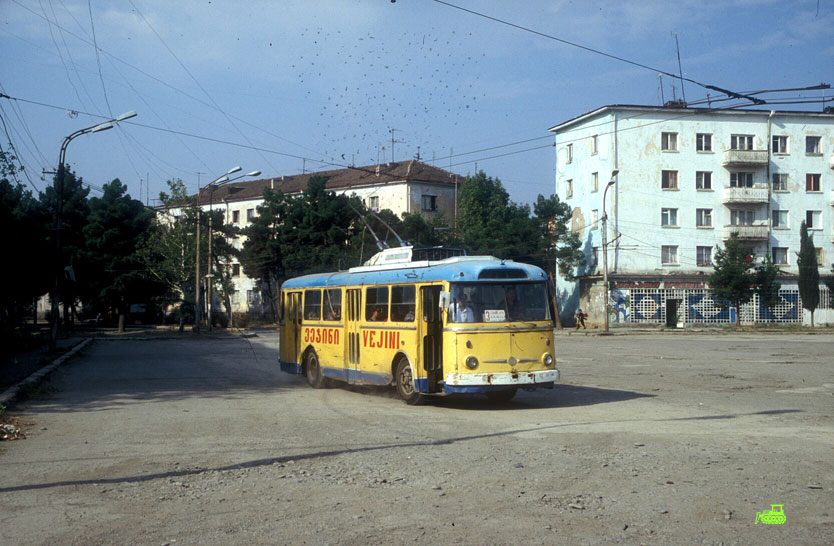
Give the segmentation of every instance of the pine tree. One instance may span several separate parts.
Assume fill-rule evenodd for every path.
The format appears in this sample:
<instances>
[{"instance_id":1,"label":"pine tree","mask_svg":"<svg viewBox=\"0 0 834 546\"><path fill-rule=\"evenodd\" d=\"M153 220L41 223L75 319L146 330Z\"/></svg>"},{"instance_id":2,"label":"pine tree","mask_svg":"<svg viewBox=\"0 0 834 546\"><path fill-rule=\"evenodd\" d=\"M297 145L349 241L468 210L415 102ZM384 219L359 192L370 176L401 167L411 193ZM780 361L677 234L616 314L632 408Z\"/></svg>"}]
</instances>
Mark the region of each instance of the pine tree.
<instances>
[{"instance_id":1,"label":"pine tree","mask_svg":"<svg viewBox=\"0 0 834 546\"><path fill-rule=\"evenodd\" d=\"M737 234L733 233L730 239L726 242L723 250L717 246L714 263L714 271L709 277L708 281L715 299L729 301L736 309L736 326L740 326L741 305L749 301L753 296L756 277L752 270L752 257L749 249L745 248L738 239Z\"/></svg>"},{"instance_id":2,"label":"pine tree","mask_svg":"<svg viewBox=\"0 0 834 546\"><path fill-rule=\"evenodd\" d=\"M814 327L814 313L819 303L819 273L816 252L812 237L808 234L808 230L805 222L803 220L800 230L800 250L798 254L799 286L799 290L803 308L807 310L811 313L811 326Z\"/></svg>"}]
</instances>

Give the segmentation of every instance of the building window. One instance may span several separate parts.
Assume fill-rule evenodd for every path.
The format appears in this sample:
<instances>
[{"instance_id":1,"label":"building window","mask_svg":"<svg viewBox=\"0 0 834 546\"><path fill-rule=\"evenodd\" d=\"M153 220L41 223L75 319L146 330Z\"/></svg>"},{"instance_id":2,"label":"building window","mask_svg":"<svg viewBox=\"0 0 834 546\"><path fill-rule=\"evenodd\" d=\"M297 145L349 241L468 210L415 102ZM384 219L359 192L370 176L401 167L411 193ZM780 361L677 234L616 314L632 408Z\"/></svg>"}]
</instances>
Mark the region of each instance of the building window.
<instances>
[{"instance_id":1,"label":"building window","mask_svg":"<svg viewBox=\"0 0 834 546\"><path fill-rule=\"evenodd\" d=\"M379 197L377 196L372 196L368 198L369 208L372 211L379 211Z\"/></svg>"},{"instance_id":2,"label":"building window","mask_svg":"<svg viewBox=\"0 0 834 546\"><path fill-rule=\"evenodd\" d=\"M236 210L232 211L232 223L236 224L239 223L240 217L240 212L239 210Z\"/></svg>"},{"instance_id":3,"label":"building window","mask_svg":"<svg viewBox=\"0 0 834 546\"><path fill-rule=\"evenodd\" d=\"M753 172L733 172L730 176L730 187L737 188L753 188Z\"/></svg>"},{"instance_id":4,"label":"building window","mask_svg":"<svg viewBox=\"0 0 834 546\"><path fill-rule=\"evenodd\" d=\"M774 209L772 212L772 220L774 229L789 229L788 220L788 210L780 210Z\"/></svg>"},{"instance_id":5,"label":"building window","mask_svg":"<svg viewBox=\"0 0 834 546\"><path fill-rule=\"evenodd\" d=\"M566 163L570 165L573 161L573 145L574 144L570 143L566 145Z\"/></svg>"},{"instance_id":6,"label":"building window","mask_svg":"<svg viewBox=\"0 0 834 546\"><path fill-rule=\"evenodd\" d=\"M677 217L678 209L674 208L662 208L662 227L678 227L678 221Z\"/></svg>"},{"instance_id":7,"label":"building window","mask_svg":"<svg viewBox=\"0 0 834 546\"><path fill-rule=\"evenodd\" d=\"M788 247L772 247L772 262L777 265L788 265Z\"/></svg>"},{"instance_id":8,"label":"building window","mask_svg":"<svg viewBox=\"0 0 834 546\"><path fill-rule=\"evenodd\" d=\"M821 155L821 149L820 145L821 141L821 136L806 136L806 155Z\"/></svg>"},{"instance_id":9,"label":"building window","mask_svg":"<svg viewBox=\"0 0 834 546\"><path fill-rule=\"evenodd\" d=\"M735 209L731 209L731 226L747 226L752 225L754 221L755 215L754 211L749 210Z\"/></svg>"},{"instance_id":10,"label":"building window","mask_svg":"<svg viewBox=\"0 0 834 546\"><path fill-rule=\"evenodd\" d=\"M678 151L677 133L673 132L661 132L661 147L663 151Z\"/></svg>"},{"instance_id":11,"label":"building window","mask_svg":"<svg viewBox=\"0 0 834 546\"><path fill-rule=\"evenodd\" d=\"M822 229L821 220L821 211L808 210L806 213L806 225L808 229Z\"/></svg>"},{"instance_id":12,"label":"building window","mask_svg":"<svg viewBox=\"0 0 834 546\"><path fill-rule=\"evenodd\" d=\"M772 138L772 146L771 151L775 154L788 154L788 136L780 135L773 135Z\"/></svg>"},{"instance_id":13,"label":"building window","mask_svg":"<svg viewBox=\"0 0 834 546\"><path fill-rule=\"evenodd\" d=\"M774 173L772 176L772 186L773 191L778 192L788 192L788 173Z\"/></svg>"},{"instance_id":14,"label":"building window","mask_svg":"<svg viewBox=\"0 0 834 546\"><path fill-rule=\"evenodd\" d=\"M815 250L817 262L818 266L822 265L824 257L823 256L823 249L820 247L816 247Z\"/></svg>"},{"instance_id":15,"label":"building window","mask_svg":"<svg viewBox=\"0 0 834 546\"><path fill-rule=\"evenodd\" d=\"M599 217L599 213L598 209L593 209L592 212L592 222L591 229L595 230L598 229Z\"/></svg>"},{"instance_id":16,"label":"building window","mask_svg":"<svg viewBox=\"0 0 834 546\"><path fill-rule=\"evenodd\" d=\"M696 227L712 227L712 209L696 209Z\"/></svg>"},{"instance_id":17,"label":"building window","mask_svg":"<svg viewBox=\"0 0 834 546\"><path fill-rule=\"evenodd\" d=\"M712 134L702 133L696 133L696 150L699 152L712 152Z\"/></svg>"},{"instance_id":18,"label":"building window","mask_svg":"<svg viewBox=\"0 0 834 546\"><path fill-rule=\"evenodd\" d=\"M233 263L232 266L232 276L236 276L234 277L240 276L241 267L239 263Z\"/></svg>"},{"instance_id":19,"label":"building window","mask_svg":"<svg viewBox=\"0 0 834 546\"><path fill-rule=\"evenodd\" d=\"M251 208L246 210L246 217L248 222L250 222L254 220L255 216L255 208Z\"/></svg>"},{"instance_id":20,"label":"building window","mask_svg":"<svg viewBox=\"0 0 834 546\"><path fill-rule=\"evenodd\" d=\"M670 170L662 170L662 182L661 187L665 190L678 190L678 172Z\"/></svg>"},{"instance_id":21,"label":"building window","mask_svg":"<svg viewBox=\"0 0 834 546\"><path fill-rule=\"evenodd\" d=\"M806 173L806 192L817 192L821 191L820 186L821 174Z\"/></svg>"},{"instance_id":22,"label":"building window","mask_svg":"<svg viewBox=\"0 0 834 546\"><path fill-rule=\"evenodd\" d=\"M592 247L592 250L590 258L590 270L593 271L598 267L599 261L599 253L600 247Z\"/></svg>"},{"instance_id":23,"label":"building window","mask_svg":"<svg viewBox=\"0 0 834 546\"><path fill-rule=\"evenodd\" d=\"M712 190L711 179L712 172L708 171L696 171L696 189L704 191L708 190Z\"/></svg>"},{"instance_id":24,"label":"building window","mask_svg":"<svg viewBox=\"0 0 834 546\"><path fill-rule=\"evenodd\" d=\"M592 175L592 191L594 192L598 191L599 187L599 179L598 172L593 172Z\"/></svg>"},{"instance_id":25,"label":"building window","mask_svg":"<svg viewBox=\"0 0 834 546\"><path fill-rule=\"evenodd\" d=\"M698 266L712 266L711 256L712 258L712 247L708 246L696 246L697 256L697 262L696 262Z\"/></svg>"},{"instance_id":26,"label":"building window","mask_svg":"<svg viewBox=\"0 0 834 546\"><path fill-rule=\"evenodd\" d=\"M753 150L753 135L731 135L731 150Z\"/></svg>"},{"instance_id":27,"label":"building window","mask_svg":"<svg viewBox=\"0 0 834 546\"><path fill-rule=\"evenodd\" d=\"M566 181L566 197L568 198L572 198L573 196L573 183L572 179L570 179Z\"/></svg>"},{"instance_id":28,"label":"building window","mask_svg":"<svg viewBox=\"0 0 834 546\"><path fill-rule=\"evenodd\" d=\"M678 265L678 246L670 246L664 245L661 247L662 251L662 255L661 257L663 265Z\"/></svg>"},{"instance_id":29,"label":"building window","mask_svg":"<svg viewBox=\"0 0 834 546\"><path fill-rule=\"evenodd\" d=\"M430 195L422 195L422 210L427 212L436 211L437 209L437 205L436 201L438 196Z\"/></svg>"},{"instance_id":30,"label":"building window","mask_svg":"<svg viewBox=\"0 0 834 546\"><path fill-rule=\"evenodd\" d=\"M596 155L598 152L598 135L593 135L591 138L590 147L591 145L591 155Z\"/></svg>"},{"instance_id":31,"label":"building window","mask_svg":"<svg viewBox=\"0 0 834 546\"><path fill-rule=\"evenodd\" d=\"M240 301L240 295L238 290L235 290L231 291L231 303L234 305L239 305Z\"/></svg>"},{"instance_id":32,"label":"building window","mask_svg":"<svg viewBox=\"0 0 834 546\"><path fill-rule=\"evenodd\" d=\"M252 290L247 290L247 304L252 305L254 302L254 291Z\"/></svg>"}]
</instances>

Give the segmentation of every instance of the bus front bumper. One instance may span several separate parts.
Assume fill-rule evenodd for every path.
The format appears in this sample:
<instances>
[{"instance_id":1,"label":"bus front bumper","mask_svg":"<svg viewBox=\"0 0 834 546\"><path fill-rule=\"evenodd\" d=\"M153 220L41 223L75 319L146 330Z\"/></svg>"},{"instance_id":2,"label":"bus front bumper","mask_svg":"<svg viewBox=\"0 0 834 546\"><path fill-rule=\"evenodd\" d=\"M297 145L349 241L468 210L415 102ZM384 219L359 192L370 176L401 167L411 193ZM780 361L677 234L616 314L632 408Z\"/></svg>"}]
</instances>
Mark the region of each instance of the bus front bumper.
<instances>
[{"instance_id":1,"label":"bus front bumper","mask_svg":"<svg viewBox=\"0 0 834 546\"><path fill-rule=\"evenodd\" d=\"M502 388L528 385L532 386L552 383L558 381L560 376L559 370L550 370L531 372L471 373L462 374L458 373L448 374L445 378L446 392L475 392L492 390L496 387Z\"/></svg>"}]
</instances>

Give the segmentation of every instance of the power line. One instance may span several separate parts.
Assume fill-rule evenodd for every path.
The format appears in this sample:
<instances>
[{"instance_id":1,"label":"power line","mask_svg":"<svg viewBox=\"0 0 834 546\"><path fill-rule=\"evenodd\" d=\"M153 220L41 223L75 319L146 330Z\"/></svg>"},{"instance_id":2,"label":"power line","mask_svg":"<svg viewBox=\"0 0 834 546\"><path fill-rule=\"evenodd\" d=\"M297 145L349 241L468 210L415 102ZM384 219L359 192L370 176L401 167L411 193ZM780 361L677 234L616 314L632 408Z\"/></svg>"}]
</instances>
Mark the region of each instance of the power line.
<instances>
[{"instance_id":1,"label":"power line","mask_svg":"<svg viewBox=\"0 0 834 546\"><path fill-rule=\"evenodd\" d=\"M504 20L494 17L440 0L433 0L434 2L505 25L577 48L635 66L663 74L682 81L687 81L704 88L714 90L735 98L746 99L756 104L764 104L764 101L755 97L745 95L715 86L699 82L690 78L687 78L637 62L570 41Z\"/></svg>"}]
</instances>

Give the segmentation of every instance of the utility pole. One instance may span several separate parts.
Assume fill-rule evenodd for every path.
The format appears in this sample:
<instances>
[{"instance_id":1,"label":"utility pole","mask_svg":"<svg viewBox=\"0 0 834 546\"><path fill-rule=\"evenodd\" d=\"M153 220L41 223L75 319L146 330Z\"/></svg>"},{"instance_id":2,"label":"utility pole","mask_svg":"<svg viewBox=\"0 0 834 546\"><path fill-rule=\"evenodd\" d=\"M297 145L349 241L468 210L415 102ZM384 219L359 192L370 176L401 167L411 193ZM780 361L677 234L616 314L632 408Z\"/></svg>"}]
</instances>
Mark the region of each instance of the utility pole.
<instances>
[{"instance_id":1,"label":"utility pole","mask_svg":"<svg viewBox=\"0 0 834 546\"><path fill-rule=\"evenodd\" d=\"M603 307L605 320L604 321L604 333L609 333L609 321L608 306L609 296L608 277L607 254L607 214L605 209L606 197L608 189L616 183L616 178L618 171L616 168L612 173L612 178L607 184L603 196L602 236L603 254L603 272L604 294L604 303Z\"/></svg>"},{"instance_id":2,"label":"utility pole","mask_svg":"<svg viewBox=\"0 0 834 546\"><path fill-rule=\"evenodd\" d=\"M198 182L196 220L196 255L195 278L195 307L194 311L195 315L195 320L194 333L200 333L200 293L201 289L200 282L200 190L200 177L201 173L197 172L198 178Z\"/></svg>"}]
</instances>

